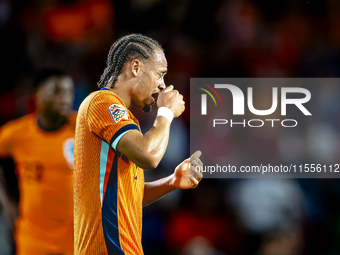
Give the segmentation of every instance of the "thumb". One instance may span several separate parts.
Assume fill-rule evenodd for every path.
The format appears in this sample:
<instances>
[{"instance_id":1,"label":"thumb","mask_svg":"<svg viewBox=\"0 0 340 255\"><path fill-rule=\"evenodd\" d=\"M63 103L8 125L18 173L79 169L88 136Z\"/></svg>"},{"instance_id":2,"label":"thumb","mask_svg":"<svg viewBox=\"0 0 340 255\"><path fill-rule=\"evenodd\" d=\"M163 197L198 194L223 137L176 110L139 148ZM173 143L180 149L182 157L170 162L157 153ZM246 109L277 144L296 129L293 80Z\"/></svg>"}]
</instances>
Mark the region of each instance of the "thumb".
<instances>
[{"instance_id":1,"label":"thumb","mask_svg":"<svg viewBox=\"0 0 340 255\"><path fill-rule=\"evenodd\" d=\"M189 158L183 161L183 169L188 169L189 171L190 167L190 158Z\"/></svg>"},{"instance_id":2,"label":"thumb","mask_svg":"<svg viewBox=\"0 0 340 255\"><path fill-rule=\"evenodd\" d=\"M185 159L182 163L183 167L186 168L190 167L190 158Z\"/></svg>"},{"instance_id":3,"label":"thumb","mask_svg":"<svg viewBox=\"0 0 340 255\"><path fill-rule=\"evenodd\" d=\"M171 85L167 87L162 91L162 92L166 93L173 90L175 88L173 87L175 86Z\"/></svg>"},{"instance_id":4,"label":"thumb","mask_svg":"<svg viewBox=\"0 0 340 255\"><path fill-rule=\"evenodd\" d=\"M185 169L190 168L190 158L188 158L186 159L179 164L176 168L176 169L180 169L184 170Z\"/></svg>"}]
</instances>

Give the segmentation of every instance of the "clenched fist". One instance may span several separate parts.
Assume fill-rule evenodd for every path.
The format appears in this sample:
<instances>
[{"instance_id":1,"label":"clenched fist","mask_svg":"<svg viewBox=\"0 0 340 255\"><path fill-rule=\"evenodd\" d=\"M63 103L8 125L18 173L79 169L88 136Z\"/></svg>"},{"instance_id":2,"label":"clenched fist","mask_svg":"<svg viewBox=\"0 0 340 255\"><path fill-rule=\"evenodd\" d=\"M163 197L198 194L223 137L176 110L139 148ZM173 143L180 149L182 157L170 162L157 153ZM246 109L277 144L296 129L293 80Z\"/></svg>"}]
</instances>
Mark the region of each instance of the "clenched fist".
<instances>
[{"instance_id":1,"label":"clenched fist","mask_svg":"<svg viewBox=\"0 0 340 255\"><path fill-rule=\"evenodd\" d=\"M161 92L158 97L157 104L158 108L162 107L166 107L170 109L173 113L175 118L179 117L183 112L185 108L185 103L183 100L183 95L180 94L177 90L173 90L175 86L171 85L170 85Z\"/></svg>"}]
</instances>

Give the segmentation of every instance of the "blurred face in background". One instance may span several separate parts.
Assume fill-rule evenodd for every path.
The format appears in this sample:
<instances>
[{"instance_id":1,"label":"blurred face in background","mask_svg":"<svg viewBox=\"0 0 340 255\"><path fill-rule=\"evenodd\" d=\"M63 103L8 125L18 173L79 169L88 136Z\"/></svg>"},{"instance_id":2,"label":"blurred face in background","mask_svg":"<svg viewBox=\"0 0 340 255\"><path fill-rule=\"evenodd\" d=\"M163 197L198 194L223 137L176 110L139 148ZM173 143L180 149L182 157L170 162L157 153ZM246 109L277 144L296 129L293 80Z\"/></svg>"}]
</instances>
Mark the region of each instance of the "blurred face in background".
<instances>
[{"instance_id":1,"label":"blurred face in background","mask_svg":"<svg viewBox=\"0 0 340 255\"><path fill-rule=\"evenodd\" d=\"M52 116L61 115L65 116L69 115L72 109L74 97L74 87L73 82L70 76L53 76L43 82L40 86L37 93L37 108L38 112L46 116Z\"/></svg>"}]
</instances>

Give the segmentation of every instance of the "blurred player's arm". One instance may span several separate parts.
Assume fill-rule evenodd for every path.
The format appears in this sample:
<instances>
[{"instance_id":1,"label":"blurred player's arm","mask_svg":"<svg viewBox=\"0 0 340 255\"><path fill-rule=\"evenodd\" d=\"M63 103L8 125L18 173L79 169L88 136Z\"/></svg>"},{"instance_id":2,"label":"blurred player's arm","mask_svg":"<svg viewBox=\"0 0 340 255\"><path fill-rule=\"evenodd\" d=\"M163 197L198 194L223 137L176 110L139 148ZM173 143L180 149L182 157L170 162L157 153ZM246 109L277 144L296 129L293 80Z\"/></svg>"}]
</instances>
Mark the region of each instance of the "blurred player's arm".
<instances>
[{"instance_id":1,"label":"blurred player's arm","mask_svg":"<svg viewBox=\"0 0 340 255\"><path fill-rule=\"evenodd\" d=\"M157 167L163 156L166 150L168 142L170 130L170 123L164 116L157 116L151 129L147 133L143 134L136 130L132 130L123 135L116 147L118 151L127 157L137 165L142 168L147 169L153 169ZM177 90L173 90L173 86L169 86L160 93L157 102L157 107L165 107L169 109L173 112L175 118L181 115L184 110L184 104L183 97Z\"/></svg>"},{"instance_id":2,"label":"blurred player's arm","mask_svg":"<svg viewBox=\"0 0 340 255\"><path fill-rule=\"evenodd\" d=\"M6 187L5 180L3 172L3 169L0 164L0 203L2 210L2 212L5 218L8 222L11 229L12 230L14 230L15 225L15 221L18 216L18 207L16 202L9 195L5 187Z\"/></svg>"},{"instance_id":3,"label":"blurred player's arm","mask_svg":"<svg viewBox=\"0 0 340 255\"><path fill-rule=\"evenodd\" d=\"M6 179L4 173L4 165L10 165L9 170L14 170L13 162L11 160L11 164L6 164L7 161L1 159L10 158L12 155L12 150L15 143L15 139L16 129L11 121L0 128L0 160L1 158L0 165L0 204L2 208L2 212L5 217L9 223L9 224L13 231L15 224L15 220L18 215L18 209L17 202L9 195L7 185ZM14 176L14 171L13 174Z\"/></svg>"},{"instance_id":4,"label":"blurred player's arm","mask_svg":"<svg viewBox=\"0 0 340 255\"><path fill-rule=\"evenodd\" d=\"M203 176L201 172L203 164L199 157L200 157L201 153L200 151L196 151L191 157L185 160L180 164L176 168L173 174L169 176L156 181L152 182L145 183L144 192L143 202L143 206L150 204L159 199L168 193L174 190L179 189L192 189L196 187Z\"/></svg>"}]
</instances>

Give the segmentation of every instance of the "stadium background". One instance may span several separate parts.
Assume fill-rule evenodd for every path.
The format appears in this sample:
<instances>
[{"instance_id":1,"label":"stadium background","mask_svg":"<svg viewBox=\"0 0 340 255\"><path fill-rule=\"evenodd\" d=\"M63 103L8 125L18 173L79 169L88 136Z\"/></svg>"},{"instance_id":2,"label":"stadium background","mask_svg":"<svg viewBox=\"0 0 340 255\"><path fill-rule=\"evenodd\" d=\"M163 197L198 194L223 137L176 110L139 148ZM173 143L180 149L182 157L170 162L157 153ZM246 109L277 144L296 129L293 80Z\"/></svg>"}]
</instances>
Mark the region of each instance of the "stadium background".
<instances>
[{"instance_id":1,"label":"stadium background","mask_svg":"<svg viewBox=\"0 0 340 255\"><path fill-rule=\"evenodd\" d=\"M58 64L68 71L74 79L76 91L74 110L88 94L97 89L96 84L105 66L106 57L111 44L120 37L129 33L138 32L158 40L164 48L170 69L165 79L167 85L173 84L189 101L189 77L340 77L340 2L335 0L279 0L275 1L255 0L171 0L131 0L127 1L89 0L31 0L23 1L0 0L0 125L34 110L34 104L32 98L31 77L36 69L52 64ZM197 189L190 191L177 191L144 209L143 243L146 254L183 254L187 255L248 254L284 255L311 254L325 255L340 254L340 183L339 179L257 180L210 180L203 180ZM329 86L313 92L319 97L317 106L323 119L322 126L318 120L308 124L315 140L308 136L302 142L293 132L271 136L251 134L246 138L261 143L268 152L268 157L281 156L288 159L298 155L304 158L316 157L323 163L330 159L339 160L340 95L338 86ZM146 180L152 180L170 174L176 165L189 155L189 108L181 117L173 122L168 150L158 169L146 172ZM6 222L1 219L0 254L11 254L12 241L6 227ZM150 129L156 111L148 115L134 111L144 131ZM249 146L248 150L235 152L238 158L256 157L256 147ZM310 147L325 145L324 155L314 155ZM13 182L11 189L15 194L15 180L8 171L4 174ZM245 143L236 133L231 139ZM3 165L10 166L10 162L5 161Z\"/></svg>"}]
</instances>

